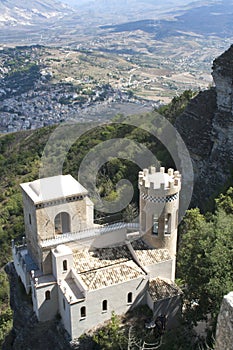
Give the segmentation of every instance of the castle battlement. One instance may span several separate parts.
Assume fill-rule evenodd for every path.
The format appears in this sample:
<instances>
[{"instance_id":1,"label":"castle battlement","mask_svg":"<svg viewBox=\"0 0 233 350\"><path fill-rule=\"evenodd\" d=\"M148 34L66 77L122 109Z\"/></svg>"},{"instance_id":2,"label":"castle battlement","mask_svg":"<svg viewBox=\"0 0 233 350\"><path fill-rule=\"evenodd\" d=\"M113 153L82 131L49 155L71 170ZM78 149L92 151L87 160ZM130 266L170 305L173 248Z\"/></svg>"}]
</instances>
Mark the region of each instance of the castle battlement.
<instances>
[{"instance_id":1,"label":"castle battlement","mask_svg":"<svg viewBox=\"0 0 233 350\"><path fill-rule=\"evenodd\" d=\"M150 167L149 169L145 169L139 172L138 184L140 191L141 195L143 196L147 195L155 198L159 197L160 198L164 198L178 194L181 188L181 175L179 171L175 171L171 168L168 169L167 174L164 167L160 167L160 171L156 171L156 167Z\"/></svg>"},{"instance_id":2,"label":"castle battlement","mask_svg":"<svg viewBox=\"0 0 233 350\"><path fill-rule=\"evenodd\" d=\"M159 288L158 278L173 281L175 277L175 262L180 182L181 178L179 173L170 168L166 174L164 167L157 171L152 167L139 172L140 204L139 224L134 222L129 223L121 222L104 225L98 225L94 223L94 205L88 197L88 191L70 175L61 175L36 180L32 182L21 184L24 208L25 235L22 244L16 246L12 240L12 251L15 269L23 284L27 293L31 293L33 309L39 321L43 322L53 319L59 313L64 326L72 339L77 338L89 330L110 319L113 311L120 315L125 313L132 308L142 304L147 304L153 312L155 318L162 313L168 315L169 322L173 322L177 313L177 305L171 307L170 301L173 300L173 294L169 293L168 304L162 295L154 299L151 285ZM179 299L179 290L174 297Z\"/></svg>"}]
</instances>

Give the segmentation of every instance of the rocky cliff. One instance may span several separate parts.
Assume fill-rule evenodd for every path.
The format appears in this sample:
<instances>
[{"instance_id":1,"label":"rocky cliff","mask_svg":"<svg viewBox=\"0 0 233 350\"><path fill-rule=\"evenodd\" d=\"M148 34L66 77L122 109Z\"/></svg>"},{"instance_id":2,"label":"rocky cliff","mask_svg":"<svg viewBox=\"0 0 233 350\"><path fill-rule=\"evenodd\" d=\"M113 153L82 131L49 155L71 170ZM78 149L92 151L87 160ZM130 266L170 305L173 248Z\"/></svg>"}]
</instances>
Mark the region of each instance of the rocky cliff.
<instances>
[{"instance_id":1,"label":"rocky cliff","mask_svg":"<svg viewBox=\"0 0 233 350\"><path fill-rule=\"evenodd\" d=\"M216 333L216 341L215 350L229 350L233 348L233 292L230 292L228 295L224 296L220 311L218 318L217 328Z\"/></svg>"},{"instance_id":2,"label":"rocky cliff","mask_svg":"<svg viewBox=\"0 0 233 350\"><path fill-rule=\"evenodd\" d=\"M10 333L6 338L1 350L49 350L53 349L60 350L74 350L79 348L74 345L73 347L69 342L68 335L62 326L59 318L55 319L55 320L42 323L38 323L35 313L33 311L31 301L31 297L26 295L22 284L19 280L12 262L6 265L5 269L10 281L10 301L11 307L14 313L13 320L13 327Z\"/></svg>"},{"instance_id":3,"label":"rocky cliff","mask_svg":"<svg viewBox=\"0 0 233 350\"><path fill-rule=\"evenodd\" d=\"M233 178L232 174L233 168L233 44L229 49L214 61L212 75L215 83L215 87L199 93L190 103L183 114L178 117L176 123L176 127L186 144L192 158L195 176L195 183L193 199L193 205L206 206L206 203L217 195L228 186L233 184Z\"/></svg>"}]
</instances>

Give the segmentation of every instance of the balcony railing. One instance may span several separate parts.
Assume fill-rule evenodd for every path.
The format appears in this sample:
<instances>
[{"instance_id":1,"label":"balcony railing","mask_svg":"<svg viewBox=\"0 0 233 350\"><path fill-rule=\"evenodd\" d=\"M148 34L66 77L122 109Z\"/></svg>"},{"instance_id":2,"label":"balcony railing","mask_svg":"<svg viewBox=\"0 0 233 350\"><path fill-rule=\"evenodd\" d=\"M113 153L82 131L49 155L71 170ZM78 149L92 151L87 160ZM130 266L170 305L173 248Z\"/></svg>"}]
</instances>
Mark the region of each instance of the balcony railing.
<instances>
[{"instance_id":1,"label":"balcony railing","mask_svg":"<svg viewBox=\"0 0 233 350\"><path fill-rule=\"evenodd\" d=\"M100 236L112 231L116 231L122 229L133 229L138 230L139 228L139 224L137 223L130 223L118 222L116 223L103 225L100 227L94 227L87 229L75 232L63 233L65 234L58 235L54 238L50 239L46 239L40 242L40 243L43 248L65 243L78 240Z\"/></svg>"}]
</instances>

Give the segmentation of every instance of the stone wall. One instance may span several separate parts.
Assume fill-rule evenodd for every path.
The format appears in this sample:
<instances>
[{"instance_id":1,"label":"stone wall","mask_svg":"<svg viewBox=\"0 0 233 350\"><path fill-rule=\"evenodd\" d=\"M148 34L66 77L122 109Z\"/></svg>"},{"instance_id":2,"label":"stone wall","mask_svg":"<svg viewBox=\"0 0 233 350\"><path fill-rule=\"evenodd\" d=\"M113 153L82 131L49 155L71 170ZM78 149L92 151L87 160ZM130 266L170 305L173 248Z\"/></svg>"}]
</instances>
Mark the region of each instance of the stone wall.
<instances>
[{"instance_id":1,"label":"stone wall","mask_svg":"<svg viewBox=\"0 0 233 350\"><path fill-rule=\"evenodd\" d=\"M215 350L232 350L233 348L233 292L230 292L228 295L224 296L224 297L218 317L217 327L216 334L216 341Z\"/></svg>"}]
</instances>

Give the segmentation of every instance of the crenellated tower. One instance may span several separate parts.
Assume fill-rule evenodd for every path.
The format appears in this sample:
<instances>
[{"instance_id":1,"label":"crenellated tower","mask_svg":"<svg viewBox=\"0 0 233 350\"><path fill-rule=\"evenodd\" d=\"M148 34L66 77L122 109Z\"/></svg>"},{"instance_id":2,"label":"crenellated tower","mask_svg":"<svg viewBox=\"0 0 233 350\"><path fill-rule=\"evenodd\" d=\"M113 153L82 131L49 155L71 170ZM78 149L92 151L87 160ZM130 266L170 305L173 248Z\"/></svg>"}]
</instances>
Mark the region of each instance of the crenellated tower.
<instances>
[{"instance_id":1,"label":"crenellated tower","mask_svg":"<svg viewBox=\"0 0 233 350\"><path fill-rule=\"evenodd\" d=\"M144 241L151 247L159 249L167 248L171 257L174 261L174 269L175 267L175 262L177 243L178 212L179 208L179 194L181 187L181 176L179 172L169 168L167 173L165 172L165 168L161 167L159 172L156 172L155 166L148 169L145 169L139 173L139 179L138 183L140 192L140 231L143 236Z\"/></svg>"}]
</instances>

